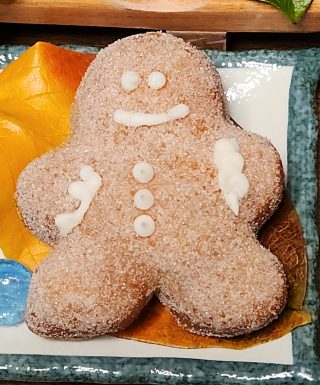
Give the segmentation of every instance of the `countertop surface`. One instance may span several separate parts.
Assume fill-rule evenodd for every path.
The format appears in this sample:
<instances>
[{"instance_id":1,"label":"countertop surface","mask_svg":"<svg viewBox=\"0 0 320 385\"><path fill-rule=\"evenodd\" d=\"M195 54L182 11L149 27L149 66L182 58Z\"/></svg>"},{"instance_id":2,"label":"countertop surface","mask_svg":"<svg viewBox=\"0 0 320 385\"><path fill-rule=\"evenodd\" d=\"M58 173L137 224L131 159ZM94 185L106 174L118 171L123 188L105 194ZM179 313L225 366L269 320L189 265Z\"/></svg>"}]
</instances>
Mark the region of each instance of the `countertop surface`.
<instances>
[{"instance_id":1,"label":"countertop surface","mask_svg":"<svg viewBox=\"0 0 320 385\"><path fill-rule=\"evenodd\" d=\"M268 4L251 0L160 0L154 1L138 0L8 0L0 0L0 22L28 23L33 24L49 24L116 27L154 29L162 29L196 31L239 32L320 32L320 0L314 0L307 13L299 23L295 25L291 23L287 17L275 8Z\"/></svg>"}]
</instances>

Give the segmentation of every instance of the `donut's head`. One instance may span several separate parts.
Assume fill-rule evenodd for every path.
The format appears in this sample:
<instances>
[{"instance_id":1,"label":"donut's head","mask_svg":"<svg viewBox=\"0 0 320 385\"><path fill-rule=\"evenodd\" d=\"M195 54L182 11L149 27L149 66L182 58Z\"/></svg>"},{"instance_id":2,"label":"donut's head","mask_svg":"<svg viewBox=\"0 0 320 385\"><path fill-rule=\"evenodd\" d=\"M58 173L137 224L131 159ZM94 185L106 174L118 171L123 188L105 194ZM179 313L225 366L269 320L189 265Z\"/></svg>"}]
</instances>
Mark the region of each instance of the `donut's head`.
<instances>
[{"instance_id":1,"label":"donut's head","mask_svg":"<svg viewBox=\"0 0 320 385\"><path fill-rule=\"evenodd\" d=\"M74 105L72 124L75 135L80 137L90 127L92 132L95 136L108 137L121 126L126 127L157 126L161 129L164 124L167 130L179 127L190 132L197 126L202 125L204 131L219 126L219 121L226 118L225 114L223 94L220 79L217 71L204 53L196 49L181 39L162 33L148 33L133 36L117 41L101 51L89 68L78 90ZM163 118L166 113L168 118Z\"/></svg>"}]
</instances>

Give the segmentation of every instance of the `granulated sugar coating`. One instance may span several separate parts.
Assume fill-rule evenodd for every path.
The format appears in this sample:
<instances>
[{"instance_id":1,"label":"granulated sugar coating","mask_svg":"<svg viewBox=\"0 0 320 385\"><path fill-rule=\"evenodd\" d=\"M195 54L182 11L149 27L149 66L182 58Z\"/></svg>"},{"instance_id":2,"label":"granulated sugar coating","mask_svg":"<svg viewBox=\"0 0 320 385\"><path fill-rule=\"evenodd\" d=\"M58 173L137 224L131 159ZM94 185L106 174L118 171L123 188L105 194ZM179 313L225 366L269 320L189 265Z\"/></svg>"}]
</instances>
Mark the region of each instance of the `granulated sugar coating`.
<instances>
[{"instance_id":1,"label":"granulated sugar coating","mask_svg":"<svg viewBox=\"0 0 320 385\"><path fill-rule=\"evenodd\" d=\"M237 127L227 115L220 79L216 70L203 53L173 36L160 33L148 33L119 40L100 52L86 73L78 90L72 112L72 136L67 145L32 162L23 172L18 181L17 202L26 225L41 239L55 246L54 251L38 268L33 278L29 296L26 320L31 330L40 335L57 338L86 338L116 331L125 327L135 318L153 293L157 294L162 303L171 309L180 324L194 333L211 336L233 336L251 332L264 326L276 318L285 306L287 293L284 271L278 259L258 243L255 233L276 208L281 198L283 187L283 173L279 155L267 140ZM240 211L237 217L227 205L217 183L213 157L214 143L221 138L235 138L244 159L243 172L250 182L249 192L240 201ZM95 196L82 222L62 241L55 225L55 217L58 213L73 211L80 203L67 193L70 183L79 179L79 170L84 165L89 165L102 177L102 186ZM113 115L116 110L157 114L164 113L179 104L186 104L191 112L184 118L152 126L129 127L114 122ZM151 236L143 238L135 234L133 222L141 214L149 215L155 221L155 230ZM148 183L140 183L132 176L132 169L140 160L152 165L154 176ZM142 188L150 190L155 200L150 210L141 211L134 206L134 195ZM124 71L136 71L140 76L140 82L136 90L126 91L120 84ZM167 79L161 90L148 87L148 75L159 70Z\"/></svg>"}]
</instances>

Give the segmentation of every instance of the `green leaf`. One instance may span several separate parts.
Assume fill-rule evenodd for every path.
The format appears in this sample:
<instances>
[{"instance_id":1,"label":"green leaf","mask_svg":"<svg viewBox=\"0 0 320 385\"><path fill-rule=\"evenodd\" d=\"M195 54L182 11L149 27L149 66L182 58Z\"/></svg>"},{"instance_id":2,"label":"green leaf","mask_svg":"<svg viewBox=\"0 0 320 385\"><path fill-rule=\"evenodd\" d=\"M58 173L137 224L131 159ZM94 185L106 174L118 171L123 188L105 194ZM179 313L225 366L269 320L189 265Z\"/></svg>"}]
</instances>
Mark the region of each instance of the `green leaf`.
<instances>
[{"instance_id":1,"label":"green leaf","mask_svg":"<svg viewBox=\"0 0 320 385\"><path fill-rule=\"evenodd\" d=\"M268 3L276 7L282 11L282 12L288 16L292 23L297 23L302 17L305 13L312 2L312 0L260 0L260 1Z\"/></svg>"}]
</instances>

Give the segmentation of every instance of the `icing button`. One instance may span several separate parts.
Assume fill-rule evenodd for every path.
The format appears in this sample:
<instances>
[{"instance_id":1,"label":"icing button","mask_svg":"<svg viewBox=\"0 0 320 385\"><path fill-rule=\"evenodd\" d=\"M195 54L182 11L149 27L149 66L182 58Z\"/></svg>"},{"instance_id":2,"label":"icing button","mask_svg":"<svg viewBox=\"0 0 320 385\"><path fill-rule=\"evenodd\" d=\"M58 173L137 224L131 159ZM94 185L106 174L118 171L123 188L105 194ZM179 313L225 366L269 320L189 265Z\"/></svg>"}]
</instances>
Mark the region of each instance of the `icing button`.
<instances>
[{"instance_id":1,"label":"icing button","mask_svg":"<svg viewBox=\"0 0 320 385\"><path fill-rule=\"evenodd\" d=\"M140 182L141 183L147 183L152 180L154 176L154 172L153 168L149 163L142 161L140 161L133 167L132 174L136 181Z\"/></svg>"},{"instance_id":2,"label":"icing button","mask_svg":"<svg viewBox=\"0 0 320 385\"><path fill-rule=\"evenodd\" d=\"M141 189L135 194L134 199L134 203L137 208L141 210L147 210L153 206L154 202L154 197L150 190L145 189Z\"/></svg>"},{"instance_id":3,"label":"icing button","mask_svg":"<svg viewBox=\"0 0 320 385\"><path fill-rule=\"evenodd\" d=\"M153 218L148 215L141 215L134 220L134 229L137 235L141 237L148 237L152 235L154 233L155 229L155 223L153 219Z\"/></svg>"}]
</instances>

